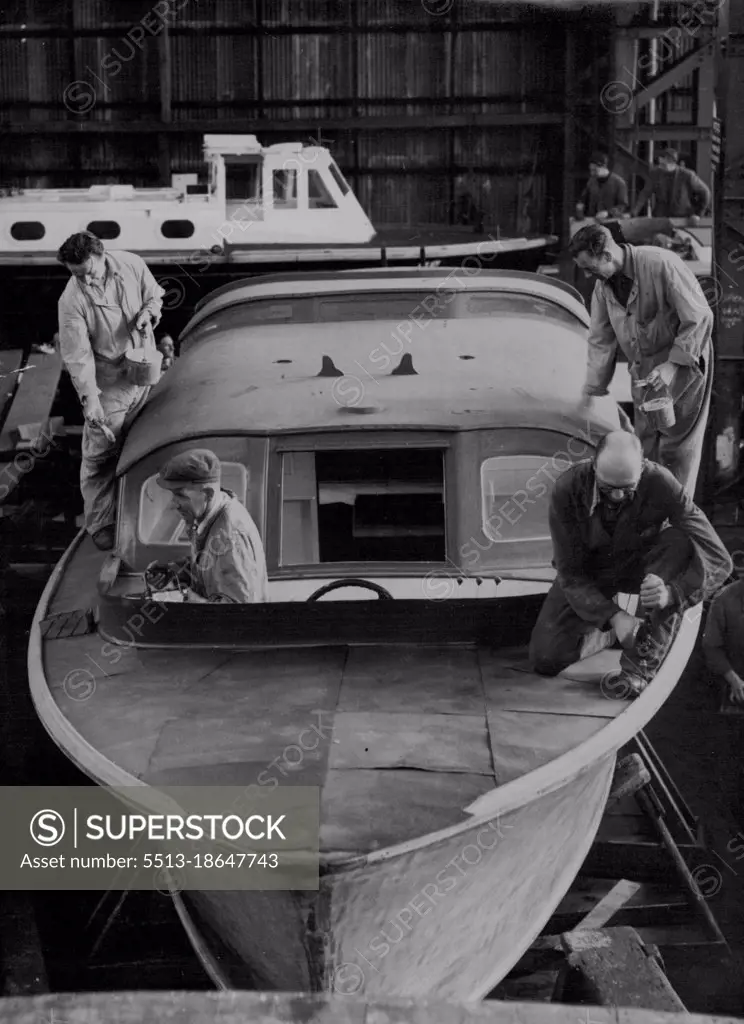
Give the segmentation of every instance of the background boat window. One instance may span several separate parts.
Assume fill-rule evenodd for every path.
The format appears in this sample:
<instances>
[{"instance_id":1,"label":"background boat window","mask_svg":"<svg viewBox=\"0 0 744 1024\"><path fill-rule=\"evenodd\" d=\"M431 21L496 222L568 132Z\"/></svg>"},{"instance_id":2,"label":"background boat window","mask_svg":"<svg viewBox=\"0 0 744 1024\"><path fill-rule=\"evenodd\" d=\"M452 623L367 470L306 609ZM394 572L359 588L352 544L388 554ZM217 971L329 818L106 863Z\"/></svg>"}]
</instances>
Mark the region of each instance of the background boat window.
<instances>
[{"instance_id":1,"label":"background boat window","mask_svg":"<svg viewBox=\"0 0 744 1024\"><path fill-rule=\"evenodd\" d=\"M41 222L29 221L14 222L10 230L11 237L15 240L22 241L41 240L45 235L45 227Z\"/></svg>"},{"instance_id":2,"label":"background boat window","mask_svg":"<svg viewBox=\"0 0 744 1024\"><path fill-rule=\"evenodd\" d=\"M182 219L174 220L165 220L161 227L161 231L164 237L169 238L190 238L194 233L194 223L190 220Z\"/></svg>"},{"instance_id":3,"label":"background boat window","mask_svg":"<svg viewBox=\"0 0 744 1024\"><path fill-rule=\"evenodd\" d=\"M280 168L272 172L274 205L276 208L287 209L297 209L297 169Z\"/></svg>"},{"instance_id":4,"label":"background boat window","mask_svg":"<svg viewBox=\"0 0 744 1024\"><path fill-rule=\"evenodd\" d=\"M319 451L283 454L282 480L281 566L336 562L440 562L445 558L444 456L440 449L400 449Z\"/></svg>"},{"instance_id":5,"label":"background boat window","mask_svg":"<svg viewBox=\"0 0 744 1024\"><path fill-rule=\"evenodd\" d=\"M331 173L336 183L344 196L350 191L350 187L341 173L335 162L336 161L330 161L329 168Z\"/></svg>"},{"instance_id":6,"label":"background boat window","mask_svg":"<svg viewBox=\"0 0 744 1024\"><path fill-rule=\"evenodd\" d=\"M488 539L496 543L532 542L550 539L548 520L549 502L554 480L570 465L565 456L558 456L554 467L551 455L515 455L488 458L481 465L482 514L483 531Z\"/></svg>"},{"instance_id":7,"label":"background boat window","mask_svg":"<svg viewBox=\"0 0 744 1024\"><path fill-rule=\"evenodd\" d=\"M322 177L318 171L311 168L308 172L308 185L309 205L310 209L317 209L336 208L337 204L333 199Z\"/></svg>"},{"instance_id":8,"label":"background boat window","mask_svg":"<svg viewBox=\"0 0 744 1024\"><path fill-rule=\"evenodd\" d=\"M121 232L119 224L113 221L92 221L87 226L87 230L102 240L110 240L118 238Z\"/></svg>"},{"instance_id":9,"label":"background boat window","mask_svg":"<svg viewBox=\"0 0 744 1024\"><path fill-rule=\"evenodd\" d=\"M244 200L259 200L261 195L261 166L259 160L254 157L246 157L242 159L238 157L232 157L226 164L226 173L225 180L227 201Z\"/></svg>"},{"instance_id":10,"label":"background boat window","mask_svg":"<svg viewBox=\"0 0 744 1024\"><path fill-rule=\"evenodd\" d=\"M146 480L142 487L139 506L138 535L140 542L151 545L188 545L185 525L178 514L170 508L171 494L156 484L156 474ZM222 462L222 487L235 492L236 496L245 504L248 490L248 473L245 466L238 463Z\"/></svg>"}]
</instances>

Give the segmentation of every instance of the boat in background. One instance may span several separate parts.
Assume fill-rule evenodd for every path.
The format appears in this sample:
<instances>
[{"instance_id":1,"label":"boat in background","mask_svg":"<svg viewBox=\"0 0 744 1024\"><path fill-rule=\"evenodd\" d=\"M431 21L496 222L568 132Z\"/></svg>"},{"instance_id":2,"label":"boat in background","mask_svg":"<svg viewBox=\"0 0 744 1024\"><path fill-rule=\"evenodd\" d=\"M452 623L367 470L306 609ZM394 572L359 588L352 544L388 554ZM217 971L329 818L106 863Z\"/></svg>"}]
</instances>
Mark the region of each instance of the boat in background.
<instances>
[{"instance_id":1,"label":"boat in background","mask_svg":"<svg viewBox=\"0 0 744 1024\"><path fill-rule=\"evenodd\" d=\"M577 409L576 390L586 362L586 309L572 287L535 275L495 271L454 278L442 270L265 278L221 289L203 303L181 339L181 355L157 386L127 435L118 467L119 517L115 552L105 555L81 532L57 566L38 605L29 641L29 685L38 716L63 752L98 784L125 787L135 805L145 810L160 786L311 786L320 789L320 889L210 892L184 865L171 884L184 928L216 985L389 998L476 1000L485 997L530 947L571 885L595 838L611 786L617 752L647 723L672 692L693 648L700 616L687 615L655 678L636 701L609 683L621 652L600 649L551 679L532 674L526 656L530 632L554 574L548 516L550 492L559 473L592 453L600 436L619 425L617 405L605 396L585 416ZM262 535L269 573L268 601L253 605L188 604L174 590L162 616L148 585L147 566L179 559L189 551L185 528L155 479L166 459L193 446L211 448L222 462L223 482L246 504Z\"/></svg>"},{"instance_id":2,"label":"boat in background","mask_svg":"<svg viewBox=\"0 0 744 1024\"><path fill-rule=\"evenodd\" d=\"M170 188L135 188L132 184L94 185L87 189L21 189L0 191L0 266L21 267L54 263L57 249L70 234L87 229L105 241L108 247L139 253L150 265L183 265L193 274L207 266L257 265L261 267L426 264L432 261L459 262L469 257L491 260L519 253L539 253L558 240L553 236L509 238L448 228L426 233L410 230L378 233L327 148L294 141L263 147L254 135L205 135L203 146L205 169L202 182L198 174L173 174Z\"/></svg>"}]
</instances>

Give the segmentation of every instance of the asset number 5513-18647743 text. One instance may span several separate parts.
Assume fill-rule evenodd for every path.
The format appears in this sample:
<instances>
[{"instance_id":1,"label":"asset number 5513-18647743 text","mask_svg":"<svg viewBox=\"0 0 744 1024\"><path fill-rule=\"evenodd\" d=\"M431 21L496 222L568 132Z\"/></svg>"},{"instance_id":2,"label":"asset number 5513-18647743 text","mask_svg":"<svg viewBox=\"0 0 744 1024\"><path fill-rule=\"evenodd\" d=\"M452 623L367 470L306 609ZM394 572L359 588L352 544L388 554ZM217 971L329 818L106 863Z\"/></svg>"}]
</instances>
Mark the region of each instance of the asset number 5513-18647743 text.
<instances>
[{"instance_id":1,"label":"asset number 5513-18647743 text","mask_svg":"<svg viewBox=\"0 0 744 1024\"><path fill-rule=\"evenodd\" d=\"M217 854L207 853L203 854L195 853L187 857L181 853L171 854L151 853L145 853L143 857L143 868L162 868L171 869L189 867L197 869L218 869L227 868L231 869L272 868L278 867L278 855L274 853L255 854L257 853Z\"/></svg>"}]
</instances>

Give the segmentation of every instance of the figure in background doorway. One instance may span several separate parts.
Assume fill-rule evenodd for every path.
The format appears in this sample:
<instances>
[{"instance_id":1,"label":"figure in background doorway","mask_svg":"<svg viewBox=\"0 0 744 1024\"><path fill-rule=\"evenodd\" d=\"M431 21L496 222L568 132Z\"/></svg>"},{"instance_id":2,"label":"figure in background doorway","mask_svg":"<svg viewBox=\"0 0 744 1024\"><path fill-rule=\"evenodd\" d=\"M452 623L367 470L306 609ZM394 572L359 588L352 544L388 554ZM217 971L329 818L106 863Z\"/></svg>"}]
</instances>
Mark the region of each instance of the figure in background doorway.
<instances>
[{"instance_id":1,"label":"figure in background doorway","mask_svg":"<svg viewBox=\"0 0 744 1024\"><path fill-rule=\"evenodd\" d=\"M710 401L713 352L711 343L713 314L694 274L675 253L653 246L634 246L615 242L607 228L594 223L577 231L568 247L577 266L596 279L591 304L591 323L588 339L587 374L583 389L583 403L590 404L593 397L606 395L613 377L619 348L627 358L632 384L635 430L642 442L644 455L668 468L693 497ZM642 408L649 395L656 393L671 397L675 423L661 427ZM638 386L645 380L648 390Z\"/></svg>"}]
</instances>

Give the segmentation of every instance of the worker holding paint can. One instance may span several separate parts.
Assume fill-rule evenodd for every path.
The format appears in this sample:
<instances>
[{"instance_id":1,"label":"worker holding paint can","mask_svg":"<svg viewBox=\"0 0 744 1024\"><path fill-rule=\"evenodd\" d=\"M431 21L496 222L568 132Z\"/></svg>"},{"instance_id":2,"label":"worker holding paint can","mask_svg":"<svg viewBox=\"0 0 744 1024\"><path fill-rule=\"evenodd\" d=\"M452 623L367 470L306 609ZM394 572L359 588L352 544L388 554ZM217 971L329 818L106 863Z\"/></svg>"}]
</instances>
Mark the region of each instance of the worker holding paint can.
<instances>
[{"instance_id":1,"label":"worker holding paint can","mask_svg":"<svg viewBox=\"0 0 744 1024\"><path fill-rule=\"evenodd\" d=\"M604 226L593 224L579 230L570 241L569 251L577 266L595 278L588 343L587 373L582 394L585 405L594 397L608 394L619 350L627 357L633 386L634 428L642 443L644 456L669 469L692 497L694 493L710 400L713 365L712 336L713 314L696 278L677 254L659 247L618 244Z\"/></svg>"},{"instance_id":2,"label":"worker holding paint can","mask_svg":"<svg viewBox=\"0 0 744 1024\"><path fill-rule=\"evenodd\" d=\"M156 382L162 357L156 350L153 331L160 319L163 291L140 256L123 251L105 252L102 241L88 231L71 235L58 250L57 258L72 275L58 303L60 352L81 401L85 420L82 443L81 484L86 529L99 549L108 550L114 547L116 508L115 471L123 433L146 400L152 383Z\"/></svg>"}]
</instances>

